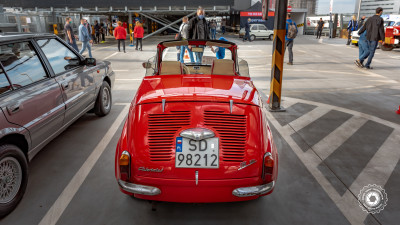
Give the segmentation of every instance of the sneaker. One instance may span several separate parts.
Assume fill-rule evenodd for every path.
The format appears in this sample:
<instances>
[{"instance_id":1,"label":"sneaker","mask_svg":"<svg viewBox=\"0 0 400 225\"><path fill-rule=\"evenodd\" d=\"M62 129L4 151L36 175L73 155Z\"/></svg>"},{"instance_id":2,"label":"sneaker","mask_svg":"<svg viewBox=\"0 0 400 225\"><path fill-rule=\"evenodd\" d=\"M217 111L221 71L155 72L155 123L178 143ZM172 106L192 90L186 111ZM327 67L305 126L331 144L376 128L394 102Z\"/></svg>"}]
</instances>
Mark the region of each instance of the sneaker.
<instances>
[{"instance_id":1,"label":"sneaker","mask_svg":"<svg viewBox=\"0 0 400 225\"><path fill-rule=\"evenodd\" d=\"M364 67L362 63L357 59L356 61L355 59L355 63L359 68L363 68Z\"/></svg>"},{"instance_id":2,"label":"sneaker","mask_svg":"<svg viewBox=\"0 0 400 225\"><path fill-rule=\"evenodd\" d=\"M367 66L364 68L369 70L374 68L373 67Z\"/></svg>"},{"instance_id":3,"label":"sneaker","mask_svg":"<svg viewBox=\"0 0 400 225\"><path fill-rule=\"evenodd\" d=\"M288 62L287 65L293 65L293 63L292 62Z\"/></svg>"}]
</instances>

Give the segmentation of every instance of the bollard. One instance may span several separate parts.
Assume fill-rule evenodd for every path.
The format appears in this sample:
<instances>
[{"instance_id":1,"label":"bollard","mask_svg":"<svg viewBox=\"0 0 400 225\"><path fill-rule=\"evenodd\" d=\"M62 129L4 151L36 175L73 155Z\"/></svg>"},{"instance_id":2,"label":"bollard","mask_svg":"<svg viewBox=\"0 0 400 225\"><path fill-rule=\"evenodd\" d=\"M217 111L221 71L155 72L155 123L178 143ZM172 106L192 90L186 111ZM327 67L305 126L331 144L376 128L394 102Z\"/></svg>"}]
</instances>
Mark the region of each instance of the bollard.
<instances>
[{"instance_id":1,"label":"bollard","mask_svg":"<svg viewBox=\"0 0 400 225\"><path fill-rule=\"evenodd\" d=\"M58 28L57 24L53 24L53 28L55 36L56 35L58 35Z\"/></svg>"},{"instance_id":2,"label":"bollard","mask_svg":"<svg viewBox=\"0 0 400 225\"><path fill-rule=\"evenodd\" d=\"M283 67L285 48L286 22L288 0L276 0L276 5L274 23L274 34L273 51L271 69L270 99L269 104L269 110L274 112L285 111L280 105L281 101L281 93L282 83Z\"/></svg>"}]
</instances>

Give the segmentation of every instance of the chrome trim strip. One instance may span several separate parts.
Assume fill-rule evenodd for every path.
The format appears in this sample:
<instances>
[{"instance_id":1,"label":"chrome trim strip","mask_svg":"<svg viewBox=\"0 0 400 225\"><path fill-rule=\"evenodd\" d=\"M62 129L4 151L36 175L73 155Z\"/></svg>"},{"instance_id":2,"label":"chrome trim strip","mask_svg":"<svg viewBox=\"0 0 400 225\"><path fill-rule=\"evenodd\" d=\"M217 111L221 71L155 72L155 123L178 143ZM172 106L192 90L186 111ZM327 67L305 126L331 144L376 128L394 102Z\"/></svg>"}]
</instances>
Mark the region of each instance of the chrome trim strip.
<instances>
[{"instance_id":1,"label":"chrome trim strip","mask_svg":"<svg viewBox=\"0 0 400 225\"><path fill-rule=\"evenodd\" d=\"M164 99L162 99L162 112L164 113L165 112L165 108L166 100Z\"/></svg>"},{"instance_id":2,"label":"chrome trim strip","mask_svg":"<svg viewBox=\"0 0 400 225\"><path fill-rule=\"evenodd\" d=\"M236 188L238 189L233 190L232 194L235 196L240 197L248 197L252 196L261 195L265 194L269 192L274 188L275 183L273 180L272 182L265 184L256 186L248 187Z\"/></svg>"},{"instance_id":3,"label":"chrome trim strip","mask_svg":"<svg viewBox=\"0 0 400 225\"><path fill-rule=\"evenodd\" d=\"M212 131L208 129L202 128L192 128L185 130L180 133L180 136L183 137L190 139L192 139L198 141L209 138L215 137L215 133Z\"/></svg>"},{"instance_id":4,"label":"chrome trim strip","mask_svg":"<svg viewBox=\"0 0 400 225\"><path fill-rule=\"evenodd\" d=\"M196 187L198 185L198 181L199 173L197 170L195 173Z\"/></svg>"},{"instance_id":5,"label":"chrome trim strip","mask_svg":"<svg viewBox=\"0 0 400 225\"><path fill-rule=\"evenodd\" d=\"M233 100L230 100L230 112L232 115L233 105Z\"/></svg>"},{"instance_id":6,"label":"chrome trim strip","mask_svg":"<svg viewBox=\"0 0 400 225\"><path fill-rule=\"evenodd\" d=\"M155 187L148 186L144 185L135 184L127 182L120 180L118 180L118 183L121 189L122 189L125 191L135 194L148 195L152 196L161 194L161 190L159 188Z\"/></svg>"}]
</instances>

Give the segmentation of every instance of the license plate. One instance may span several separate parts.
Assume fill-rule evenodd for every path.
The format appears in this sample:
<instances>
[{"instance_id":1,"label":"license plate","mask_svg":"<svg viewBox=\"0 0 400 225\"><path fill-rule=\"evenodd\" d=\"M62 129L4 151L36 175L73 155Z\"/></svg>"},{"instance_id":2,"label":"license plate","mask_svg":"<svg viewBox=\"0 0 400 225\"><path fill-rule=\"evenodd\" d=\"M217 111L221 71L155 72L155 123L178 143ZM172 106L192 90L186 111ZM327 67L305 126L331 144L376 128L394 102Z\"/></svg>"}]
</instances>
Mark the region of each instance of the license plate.
<instances>
[{"instance_id":1,"label":"license plate","mask_svg":"<svg viewBox=\"0 0 400 225\"><path fill-rule=\"evenodd\" d=\"M176 137L176 143L175 168L219 168L219 138L211 138L205 139L198 141L191 139L180 137Z\"/></svg>"}]
</instances>

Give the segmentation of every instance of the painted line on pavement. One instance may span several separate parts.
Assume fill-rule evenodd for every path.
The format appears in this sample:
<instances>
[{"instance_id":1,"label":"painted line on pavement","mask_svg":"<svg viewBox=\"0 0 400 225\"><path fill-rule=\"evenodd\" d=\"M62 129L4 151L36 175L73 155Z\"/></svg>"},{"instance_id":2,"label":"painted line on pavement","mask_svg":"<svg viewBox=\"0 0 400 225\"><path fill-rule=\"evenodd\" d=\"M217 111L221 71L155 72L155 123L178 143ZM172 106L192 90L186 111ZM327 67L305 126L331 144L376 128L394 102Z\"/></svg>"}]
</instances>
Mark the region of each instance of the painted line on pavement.
<instances>
[{"instance_id":1,"label":"painted line on pavement","mask_svg":"<svg viewBox=\"0 0 400 225\"><path fill-rule=\"evenodd\" d=\"M117 72L128 72L130 70L115 70L115 69L112 71Z\"/></svg>"},{"instance_id":2,"label":"painted line on pavement","mask_svg":"<svg viewBox=\"0 0 400 225\"><path fill-rule=\"evenodd\" d=\"M108 59L116 55L117 54L119 53L117 52L114 53L108 56L103 59L104 60Z\"/></svg>"},{"instance_id":3,"label":"painted line on pavement","mask_svg":"<svg viewBox=\"0 0 400 225\"><path fill-rule=\"evenodd\" d=\"M339 147L355 133L369 120L361 117L357 117L353 116L336 129L313 146L311 147L317 154L321 159L321 160L325 160L327 158Z\"/></svg>"},{"instance_id":4,"label":"painted line on pavement","mask_svg":"<svg viewBox=\"0 0 400 225\"><path fill-rule=\"evenodd\" d=\"M392 174L400 158L400 151L398 150L400 145L400 130L394 130L375 154L355 180L350 187L350 190L354 193L358 192L365 186L369 184L375 184L379 185L383 187L387 182ZM368 183L364 182L368 180Z\"/></svg>"},{"instance_id":5,"label":"painted line on pavement","mask_svg":"<svg viewBox=\"0 0 400 225\"><path fill-rule=\"evenodd\" d=\"M284 126L290 126L293 130L297 132L298 131L310 124L314 121L321 117L330 111L331 110L323 107L318 107L305 114L293 121L286 125Z\"/></svg>"},{"instance_id":6,"label":"painted line on pavement","mask_svg":"<svg viewBox=\"0 0 400 225\"><path fill-rule=\"evenodd\" d=\"M129 104L125 104L125 106L107 132L93 151L87 159L65 188L61 194L53 204L46 214L42 219L38 225L55 225L75 195L98 160L117 131L120 126L124 121L129 109Z\"/></svg>"}]
</instances>

